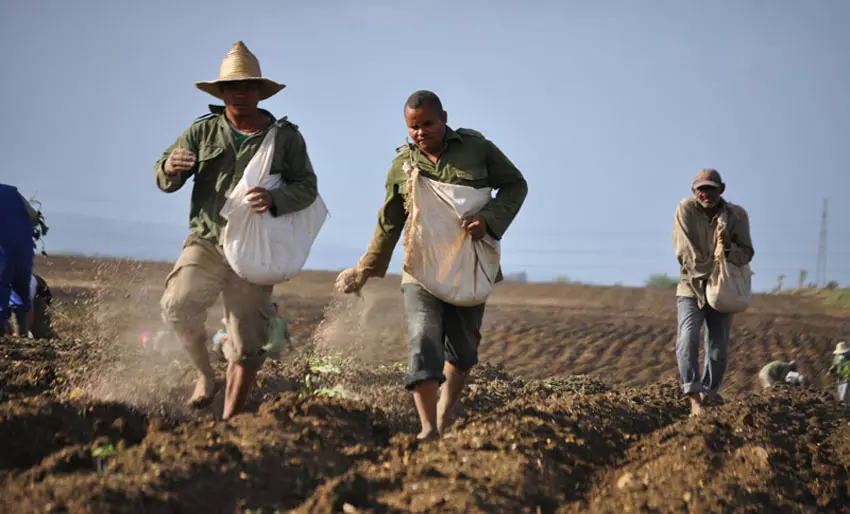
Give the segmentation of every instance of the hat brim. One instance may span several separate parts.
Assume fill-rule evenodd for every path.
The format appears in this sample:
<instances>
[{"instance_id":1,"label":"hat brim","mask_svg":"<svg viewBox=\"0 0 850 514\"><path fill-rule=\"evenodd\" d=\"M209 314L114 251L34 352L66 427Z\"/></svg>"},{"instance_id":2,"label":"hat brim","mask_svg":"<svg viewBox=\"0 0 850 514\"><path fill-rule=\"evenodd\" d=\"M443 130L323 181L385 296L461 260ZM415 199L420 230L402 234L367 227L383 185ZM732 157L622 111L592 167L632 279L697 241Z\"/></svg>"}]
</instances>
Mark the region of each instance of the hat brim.
<instances>
[{"instance_id":1,"label":"hat brim","mask_svg":"<svg viewBox=\"0 0 850 514\"><path fill-rule=\"evenodd\" d=\"M703 180L704 181L700 181L693 184L692 189L696 189L703 186L709 186L714 187L719 189L723 185L713 181Z\"/></svg>"},{"instance_id":2,"label":"hat brim","mask_svg":"<svg viewBox=\"0 0 850 514\"><path fill-rule=\"evenodd\" d=\"M194 84L197 88L219 99L223 99L222 97L220 85L227 82L254 81L259 84L259 99L264 100L273 96L286 87L285 84L281 84L266 78L260 77L248 77L232 80L219 80L199 82Z\"/></svg>"}]
</instances>

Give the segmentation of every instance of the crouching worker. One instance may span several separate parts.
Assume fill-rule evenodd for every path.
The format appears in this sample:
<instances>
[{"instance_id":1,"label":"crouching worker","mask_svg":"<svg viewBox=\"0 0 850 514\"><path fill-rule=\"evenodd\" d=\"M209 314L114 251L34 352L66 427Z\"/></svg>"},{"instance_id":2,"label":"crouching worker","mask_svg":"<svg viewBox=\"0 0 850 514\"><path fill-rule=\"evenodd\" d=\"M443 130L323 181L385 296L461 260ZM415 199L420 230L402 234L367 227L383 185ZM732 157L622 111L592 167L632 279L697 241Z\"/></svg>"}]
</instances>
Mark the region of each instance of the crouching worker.
<instances>
[{"instance_id":1,"label":"crouching worker","mask_svg":"<svg viewBox=\"0 0 850 514\"><path fill-rule=\"evenodd\" d=\"M29 331L29 312L32 307L31 283L34 254L33 226L37 223L37 213L15 187L7 184L0 184L0 258L0 336L5 335L12 310L10 303L13 291L19 301L16 304L16 317L19 335L25 336Z\"/></svg>"},{"instance_id":2,"label":"crouching worker","mask_svg":"<svg viewBox=\"0 0 850 514\"><path fill-rule=\"evenodd\" d=\"M336 288L343 293L357 293L370 277L385 277L395 247L407 223L404 242L405 259L402 289L408 336L408 368L404 386L412 392L421 425L419 439L437 438L448 426L470 370L478 361L478 349L485 306L483 302L475 305L453 303L437 297L435 292L426 288L420 276L442 277L443 285L472 281L477 284L478 272L474 265L468 276L457 273L457 264L442 250L410 235L413 228L421 235L426 228L448 221L454 241L459 245L496 245L516 216L527 194L527 184L522 174L500 150L480 133L467 129L453 129L447 126L447 116L436 94L419 90L409 97L404 108L404 117L412 143L399 147L386 181L386 199L378 214L378 222L368 249L356 267L343 271L337 279ZM416 176L428 179L428 188L444 192L442 210L429 210L425 205L417 206L411 184ZM451 194L476 199L481 208L461 215L456 203L452 206ZM487 277L488 286L501 279L497 261L491 277ZM441 258L445 260L422 265L423 261ZM490 195L491 188L499 190L494 199Z\"/></svg>"},{"instance_id":3,"label":"crouching worker","mask_svg":"<svg viewBox=\"0 0 850 514\"><path fill-rule=\"evenodd\" d=\"M267 133L275 126L276 130L269 174L280 177L280 185L271 189L255 187L247 192L246 199L255 213L268 213L275 217L297 212L310 206L317 197L317 183L304 140L296 126L283 119L277 120L267 111L258 108L258 104L285 87L262 76L258 60L242 42L236 42L221 64L219 77L216 81L196 83L198 88L222 100L225 106L211 106L211 113L197 119L157 161L155 171L157 187L165 192L175 192L194 176L190 210L190 235L184 242L182 252L166 282L161 304L163 319L177 334L198 371L198 379L188 404L197 407L208 405L214 397L217 387L207 348L206 314L222 294L229 337L222 350L228 361L223 418L227 420L242 410L266 356L263 346L268 342L268 322L275 315L270 302L273 286L255 284L238 276L225 258L221 242L226 221L220 213L225 201L242 177L245 169L258 152Z\"/></svg>"},{"instance_id":4,"label":"crouching worker","mask_svg":"<svg viewBox=\"0 0 850 514\"><path fill-rule=\"evenodd\" d=\"M803 377L797 371L797 362L792 360L788 362L776 360L769 363L760 370L758 377L763 390L769 389L777 383L784 382L794 385L801 385L803 381Z\"/></svg>"}]
</instances>

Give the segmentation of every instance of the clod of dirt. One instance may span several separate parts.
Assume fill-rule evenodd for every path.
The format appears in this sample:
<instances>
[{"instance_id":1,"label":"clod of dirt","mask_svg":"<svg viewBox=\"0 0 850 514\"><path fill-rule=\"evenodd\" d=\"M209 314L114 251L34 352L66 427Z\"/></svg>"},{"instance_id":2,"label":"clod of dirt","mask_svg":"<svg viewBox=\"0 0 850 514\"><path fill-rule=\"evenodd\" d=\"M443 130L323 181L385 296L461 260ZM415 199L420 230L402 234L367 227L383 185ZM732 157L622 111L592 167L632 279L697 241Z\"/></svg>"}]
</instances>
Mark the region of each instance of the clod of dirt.
<instances>
[{"instance_id":1,"label":"clod of dirt","mask_svg":"<svg viewBox=\"0 0 850 514\"><path fill-rule=\"evenodd\" d=\"M617 489L624 489L632 485L634 479L634 475L630 472L623 474L617 482Z\"/></svg>"}]
</instances>

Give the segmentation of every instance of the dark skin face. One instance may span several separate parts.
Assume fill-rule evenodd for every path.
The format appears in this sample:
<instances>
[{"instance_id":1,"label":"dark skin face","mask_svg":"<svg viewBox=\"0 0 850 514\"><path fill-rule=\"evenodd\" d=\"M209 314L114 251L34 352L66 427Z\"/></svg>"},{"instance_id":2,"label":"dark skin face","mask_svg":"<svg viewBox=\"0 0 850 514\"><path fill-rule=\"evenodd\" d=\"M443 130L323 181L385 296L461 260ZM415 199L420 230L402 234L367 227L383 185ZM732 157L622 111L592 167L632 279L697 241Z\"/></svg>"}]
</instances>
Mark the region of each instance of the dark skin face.
<instances>
[{"instance_id":1,"label":"dark skin face","mask_svg":"<svg viewBox=\"0 0 850 514\"><path fill-rule=\"evenodd\" d=\"M256 81L235 81L222 83L220 86L221 93L224 101L228 118L232 120L249 120L255 117L259 114L258 108L259 98L259 88Z\"/></svg>"},{"instance_id":2,"label":"dark skin face","mask_svg":"<svg viewBox=\"0 0 850 514\"><path fill-rule=\"evenodd\" d=\"M725 186L717 187L707 185L703 185L694 189L694 193L695 197L701 206L705 209L712 209L717 206L725 189Z\"/></svg>"},{"instance_id":3,"label":"dark skin face","mask_svg":"<svg viewBox=\"0 0 850 514\"><path fill-rule=\"evenodd\" d=\"M261 130L269 121L268 117L258 109L259 97L259 87L257 81L235 81L222 83L220 87L222 97L224 101L227 119L238 129L247 132L253 132ZM269 192L262 187L253 187L246 194L246 198L256 213L266 212L272 205L273 201Z\"/></svg>"},{"instance_id":4,"label":"dark skin face","mask_svg":"<svg viewBox=\"0 0 850 514\"><path fill-rule=\"evenodd\" d=\"M405 120L410 137L421 151L433 162L437 161L445 143L447 116L445 111L441 112L432 106L427 104L417 109L405 108ZM486 236L487 227L486 222L481 216L473 215L461 220L461 227L467 231L475 241Z\"/></svg>"},{"instance_id":5,"label":"dark skin face","mask_svg":"<svg viewBox=\"0 0 850 514\"><path fill-rule=\"evenodd\" d=\"M718 187L707 185L701 185L693 190L696 200L705 211L708 216L712 217L717 213L721 196L725 190L725 184ZM725 246L728 246L728 237L727 232L723 231L719 233L719 242Z\"/></svg>"},{"instance_id":6,"label":"dark skin face","mask_svg":"<svg viewBox=\"0 0 850 514\"><path fill-rule=\"evenodd\" d=\"M447 115L446 111L440 111L430 105L424 105L414 110L406 106L404 114L409 136L419 148L431 158L438 157L443 147L446 131Z\"/></svg>"}]
</instances>

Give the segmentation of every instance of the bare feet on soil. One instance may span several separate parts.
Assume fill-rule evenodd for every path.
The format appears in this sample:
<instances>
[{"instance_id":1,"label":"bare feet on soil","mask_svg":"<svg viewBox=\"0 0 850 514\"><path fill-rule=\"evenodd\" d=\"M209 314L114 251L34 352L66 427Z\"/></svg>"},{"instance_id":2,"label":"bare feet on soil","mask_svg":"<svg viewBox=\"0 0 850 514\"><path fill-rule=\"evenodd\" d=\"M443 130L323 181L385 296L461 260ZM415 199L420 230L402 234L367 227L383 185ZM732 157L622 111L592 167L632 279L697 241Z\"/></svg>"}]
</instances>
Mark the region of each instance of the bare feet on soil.
<instances>
[{"instance_id":1,"label":"bare feet on soil","mask_svg":"<svg viewBox=\"0 0 850 514\"><path fill-rule=\"evenodd\" d=\"M216 384L214 375L199 374L199 377L192 395L187 402L187 405L192 408L203 408L209 405L215 397L216 389Z\"/></svg>"},{"instance_id":2,"label":"bare feet on soil","mask_svg":"<svg viewBox=\"0 0 850 514\"><path fill-rule=\"evenodd\" d=\"M704 396L703 393L693 393L689 395L691 407L691 417L698 417L704 414L702 403L702 400Z\"/></svg>"},{"instance_id":3,"label":"bare feet on soil","mask_svg":"<svg viewBox=\"0 0 850 514\"><path fill-rule=\"evenodd\" d=\"M417 440L422 441L435 440L440 438L440 433L436 429L430 428L428 430L424 429L416 436Z\"/></svg>"}]
</instances>

